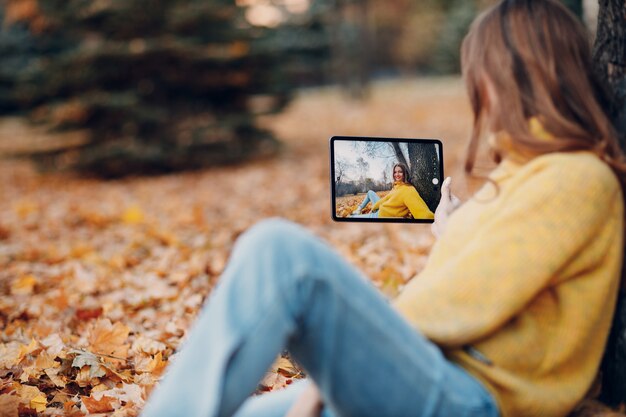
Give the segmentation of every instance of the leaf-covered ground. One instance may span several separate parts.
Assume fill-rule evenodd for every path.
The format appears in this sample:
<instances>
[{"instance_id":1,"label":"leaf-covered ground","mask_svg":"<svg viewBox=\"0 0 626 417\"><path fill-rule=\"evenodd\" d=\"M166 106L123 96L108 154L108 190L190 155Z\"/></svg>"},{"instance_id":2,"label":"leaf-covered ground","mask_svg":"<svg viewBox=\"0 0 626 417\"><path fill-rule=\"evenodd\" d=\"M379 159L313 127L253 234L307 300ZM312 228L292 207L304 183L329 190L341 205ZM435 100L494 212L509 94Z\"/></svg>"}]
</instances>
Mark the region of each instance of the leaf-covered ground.
<instances>
[{"instance_id":1,"label":"leaf-covered ground","mask_svg":"<svg viewBox=\"0 0 626 417\"><path fill-rule=\"evenodd\" d=\"M366 224L338 224L331 221L328 138L333 135L354 135L441 138L444 144L445 173L455 176L454 190L463 197L469 193L460 173L460 162L472 119L460 80L448 78L378 82L365 102L349 101L333 88L303 91L284 114L266 118L262 123L274 130L286 146L276 158L239 165L158 177L103 181L60 175L39 175L25 162L0 160L0 329L0 416L45 414L79 416L98 413L117 416L134 416L138 414L227 262L233 242L246 228L265 217L282 216L304 225L327 240L350 261L367 274L390 297L421 269L432 242L428 225ZM301 375L288 361L279 360L263 381L265 389L274 389ZM9 129L1 129L3 146L14 138Z\"/></svg>"},{"instance_id":2,"label":"leaf-covered ground","mask_svg":"<svg viewBox=\"0 0 626 417\"><path fill-rule=\"evenodd\" d=\"M335 205L335 211L338 217L346 218L350 216L359 206L364 200L367 195L365 192L360 194L352 195L348 195L336 198ZM366 214L371 212L372 205L373 204L369 203L361 210L361 214ZM382 198L390 192L388 191L380 191L376 194Z\"/></svg>"}]
</instances>

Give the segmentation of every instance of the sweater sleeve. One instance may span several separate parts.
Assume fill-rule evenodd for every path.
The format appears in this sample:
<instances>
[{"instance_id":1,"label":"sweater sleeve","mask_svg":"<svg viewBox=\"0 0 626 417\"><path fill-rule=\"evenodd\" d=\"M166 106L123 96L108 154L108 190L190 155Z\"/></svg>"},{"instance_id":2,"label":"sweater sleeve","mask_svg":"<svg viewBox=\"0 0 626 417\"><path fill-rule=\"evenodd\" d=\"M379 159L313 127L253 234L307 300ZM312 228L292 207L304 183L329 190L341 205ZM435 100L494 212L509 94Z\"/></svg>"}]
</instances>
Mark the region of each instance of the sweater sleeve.
<instances>
[{"instance_id":1,"label":"sweater sleeve","mask_svg":"<svg viewBox=\"0 0 626 417\"><path fill-rule=\"evenodd\" d=\"M413 186L409 186L405 192L403 201L411 213L414 219L434 219L434 214L428 207L417 191Z\"/></svg>"},{"instance_id":2,"label":"sweater sleeve","mask_svg":"<svg viewBox=\"0 0 626 417\"><path fill-rule=\"evenodd\" d=\"M390 192L374 204L373 203L371 211L373 212L379 210L380 206L385 202L390 199L393 191L391 192Z\"/></svg>"},{"instance_id":3,"label":"sweater sleeve","mask_svg":"<svg viewBox=\"0 0 626 417\"><path fill-rule=\"evenodd\" d=\"M454 242L453 219L456 227L463 227L464 206L457 210L450 219L449 228L433 248L430 256L439 258L433 264L430 260L422 272L409 283L393 304L424 335L441 346L458 347L474 342L490 334L515 317L541 291L558 280L568 278L559 276L559 271L580 253L594 237L611 211L622 197L619 184L607 166L567 169L560 166L542 166L522 181L502 191L495 215L479 219L482 223L473 237L465 242Z\"/></svg>"}]
</instances>

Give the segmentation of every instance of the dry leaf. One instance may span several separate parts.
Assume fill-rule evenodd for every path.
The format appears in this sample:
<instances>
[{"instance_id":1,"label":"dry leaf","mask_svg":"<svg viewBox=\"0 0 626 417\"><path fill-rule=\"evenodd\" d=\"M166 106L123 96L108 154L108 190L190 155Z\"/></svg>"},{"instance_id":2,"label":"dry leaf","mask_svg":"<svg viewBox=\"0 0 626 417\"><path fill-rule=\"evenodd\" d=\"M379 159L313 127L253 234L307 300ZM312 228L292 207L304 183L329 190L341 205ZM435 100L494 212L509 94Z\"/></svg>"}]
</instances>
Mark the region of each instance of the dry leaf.
<instances>
[{"instance_id":1,"label":"dry leaf","mask_svg":"<svg viewBox=\"0 0 626 417\"><path fill-rule=\"evenodd\" d=\"M131 350L135 352L142 352L150 355L154 355L165 350L166 349L166 345L158 341L148 338L144 336L140 336L133 342Z\"/></svg>"},{"instance_id":2,"label":"dry leaf","mask_svg":"<svg viewBox=\"0 0 626 417\"><path fill-rule=\"evenodd\" d=\"M55 334L51 334L41 341L41 344L45 347L48 354L54 357L60 357L64 359L65 355L61 353L65 350L65 345L62 340L58 333L53 333Z\"/></svg>"},{"instance_id":3,"label":"dry leaf","mask_svg":"<svg viewBox=\"0 0 626 417\"><path fill-rule=\"evenodd\" d=\"M90 380L94 378L100 377L105 375L106 373L102 366L98 357L93 354L89 352L80 352L80 354L75 357L72 363L72 367L80 368L80 373L88 373L85 375L83 375L83 380L85 379Z\"/></svg>"},{"instance_id":4,"label":"dry leaf","mask_svg":"<svg viewBox=\"0 0 626 417\"><path fill-rule=\"evenodd\" d=\"M89 333L87 337L90 349L97 353L114 356L120 358L126 358L129 347L129 345L124 343L127 340L130 329L129 327L119 322L113 324L107 319L103 319L97 321Z\"/></svg>"},{"instance_id":5,"label":"dry leaf","mask_svg":"<svg viewBox=\"0 0 626 417\"><path fill-rule=\"evenodd\" d=\"M28 295L33 293L34 288L37 283L37 279L32 275L24 275L14 281L11 285L11 295Z\"/></svg>"},{"instance_id":6,"label":"dry leaf","mask_svg":"<svg viewBox=\"0 0 626 417\"><path fill-rule=\"evenodd\" d=\"M15 395L2 394L0 397L0 416L5 417L18 417L18 412L19 398Z\"/></svg>"},{"instance_id":7,"label":"dry leaf","mask_svg":"<svg viewBox=\"0 0 626 417\"><path fill-rule=\"evenodd\" d=\"M121 218L122 221L127 224L138 224L144 222L144 213L138 205L134 205L127 208L122 215Z\"/></svg>"},{"instance_id":8,"label":"dry leaf","mask_svg":"<svg viewBox=\"0 0 626 417\"><path fill-rule=\"evenodd\" d=\"M47 403L46 396L36 387L28 385L21 385L17 390L21 400L21 402L31 408L36 410L40 412L45 410Z\"/></svg>"},{"instance_id":9,"label":"dry leaf","mask_svg":"<svg viewBox=\"0 0 626 417\"><path fill-rule=\"evenodd\" d=\"M112 405L113 398L108 397L103 395L99 400L89 397L81 397L82 404L83 404L89 413L103 413L113 411L114 409Z\"/></svg>"}]
</instances>

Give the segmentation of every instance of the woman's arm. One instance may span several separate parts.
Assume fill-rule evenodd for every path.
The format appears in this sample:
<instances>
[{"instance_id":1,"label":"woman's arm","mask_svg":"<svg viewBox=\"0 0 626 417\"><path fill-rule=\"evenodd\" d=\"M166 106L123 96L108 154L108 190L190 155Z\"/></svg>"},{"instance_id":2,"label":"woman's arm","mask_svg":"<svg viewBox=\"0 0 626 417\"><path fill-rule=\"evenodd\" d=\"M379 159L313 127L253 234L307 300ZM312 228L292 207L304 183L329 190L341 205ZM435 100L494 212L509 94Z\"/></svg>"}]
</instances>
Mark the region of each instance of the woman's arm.
<instances>
[{"instance_id":1,"label":"woman's arm","mask_svg":"<svg viewBox=\"0 0 626 417\"><path fill-rule=\"evenodd\" d=\"M377 211L378 211L381 205L388 200L391 196L391 192L390 192L379 200L377 203L372 205L372 212Z\"/></svg>"},{"instance_id":2,"label":"woman's arm","mask_svg":"<svg viewBox=\"0 0 626 417\"><path fill-rule=\"evenodd\" d=\"M417 191L414 186L407 186L403 191L403 202L410 212L414 219L434 219L434 214L428 207Z\"/></svg>"},{"instance_id":3,"label":"woman's arm","mask_svg":"<svg viewBox=\"0 0 626 417\"><path fill-rule=\"evenodd\" d=\"M501 327L519 313L546 287L567 278L562 270L583 253L589 257L588 248L606 228L622 228L622 196L619 184L606 165L595 162L584 166L565 163L528 168L526 177L512 185L503 186L488 216L477 216L487 203L475 201L464 205L454 215L454 228L450 227L434 246L428 263L422 272L408 284L394 303L397 309L427 337L442 346L455 347L474 342ZM461 243L455 240L455 228L476 231ZM604 253L596 250L605 246L596 245L593 254L601 265ZM477 224L463 224L468 217Z\"/></svg>"}]
</instances>

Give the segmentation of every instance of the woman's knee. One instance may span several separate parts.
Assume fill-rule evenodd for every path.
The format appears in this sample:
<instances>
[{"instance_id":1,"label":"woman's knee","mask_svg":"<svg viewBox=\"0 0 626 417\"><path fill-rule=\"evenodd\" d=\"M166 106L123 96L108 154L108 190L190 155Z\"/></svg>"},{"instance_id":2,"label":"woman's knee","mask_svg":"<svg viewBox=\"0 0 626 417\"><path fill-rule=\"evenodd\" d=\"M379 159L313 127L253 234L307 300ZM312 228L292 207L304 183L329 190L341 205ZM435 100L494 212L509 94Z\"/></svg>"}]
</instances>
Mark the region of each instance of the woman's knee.
<instances>
[{"instance_id":1,"label":"woman's knee","mask_svg":"<svg viewBox=\"0 0 626 417\"><path fill-rule=\"evenodd\" d=\"M260 221L247 230L237 241L237 246L256 252L265 253L269 250L274 251L287 249L308 238L308 232L300 226L287 220L279 218L271 218Z\"/></svg>"}]
</instances>

